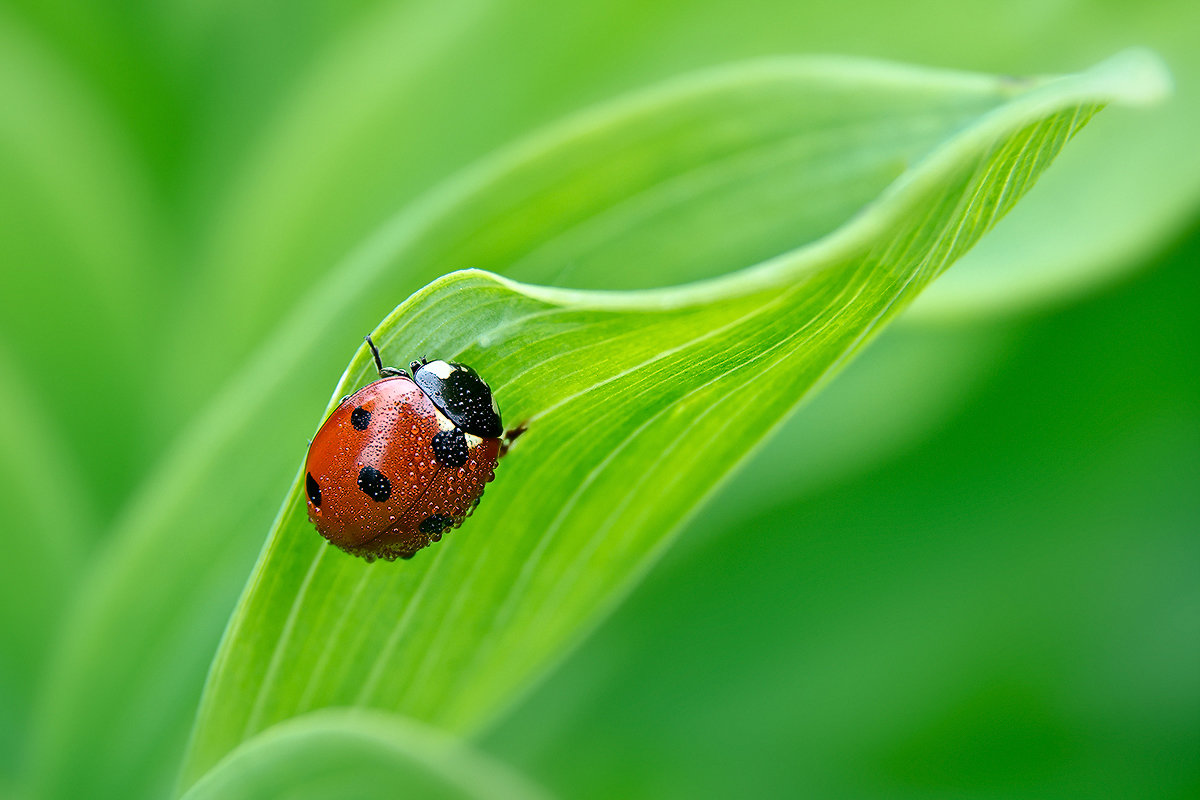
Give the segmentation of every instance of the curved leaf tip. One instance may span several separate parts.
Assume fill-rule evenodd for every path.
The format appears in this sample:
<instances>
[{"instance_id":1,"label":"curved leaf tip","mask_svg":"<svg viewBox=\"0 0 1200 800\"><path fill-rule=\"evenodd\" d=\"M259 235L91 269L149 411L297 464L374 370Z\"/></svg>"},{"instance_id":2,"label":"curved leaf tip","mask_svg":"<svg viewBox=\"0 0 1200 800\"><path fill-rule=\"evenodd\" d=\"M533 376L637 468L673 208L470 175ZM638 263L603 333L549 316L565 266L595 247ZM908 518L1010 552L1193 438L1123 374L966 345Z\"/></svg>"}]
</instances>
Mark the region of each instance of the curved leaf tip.
<instances>
[{"instance_id":1,"label":"curved leaf tip","mask_svg":"<svg viewBox=\"0 0 1200 800\"><path fill-rule=\"evenodd\" d=\"M1169 68L1158 54L1146 48L1130 48L1102 62L1087 72L1100 82L1106 85L1113 102L1134 106L1148 106L1165 101L1174 91L1174 83Z\"/></svg>"}]
</instances>

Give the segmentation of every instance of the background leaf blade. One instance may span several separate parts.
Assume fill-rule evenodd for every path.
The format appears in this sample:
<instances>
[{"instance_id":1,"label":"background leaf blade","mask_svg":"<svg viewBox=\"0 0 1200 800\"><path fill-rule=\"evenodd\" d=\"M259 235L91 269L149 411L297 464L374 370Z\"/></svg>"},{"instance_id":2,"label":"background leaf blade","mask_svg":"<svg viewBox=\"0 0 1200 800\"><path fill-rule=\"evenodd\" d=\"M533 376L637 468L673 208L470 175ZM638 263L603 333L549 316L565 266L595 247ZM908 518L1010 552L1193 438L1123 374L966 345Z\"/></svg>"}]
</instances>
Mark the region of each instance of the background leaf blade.
<instances>
[{"instance_id":1,"label":"background leaf blade","mask_svg":"<svg viewBox=\"0 0 1200 800\"><path fill-rule=\"evenodd\" d=\"M297 718L263 732L240 747L185 795L185 800L237 798L323 798L332 796L361 799L395 797L398 791L413 797L506 800L541 800L545 793L508 770L440 732L391 715L356 710L330 709Z\"/></svg>"}]
</instances>

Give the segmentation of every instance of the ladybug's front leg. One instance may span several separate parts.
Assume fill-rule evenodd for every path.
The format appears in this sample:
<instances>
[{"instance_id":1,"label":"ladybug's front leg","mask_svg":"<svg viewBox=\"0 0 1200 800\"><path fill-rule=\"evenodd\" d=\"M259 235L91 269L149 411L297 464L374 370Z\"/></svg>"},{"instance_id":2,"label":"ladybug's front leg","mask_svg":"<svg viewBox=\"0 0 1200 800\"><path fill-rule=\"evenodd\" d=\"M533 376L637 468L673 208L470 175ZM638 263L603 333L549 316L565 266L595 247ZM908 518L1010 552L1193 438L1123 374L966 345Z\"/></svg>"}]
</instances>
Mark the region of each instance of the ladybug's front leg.
<instances>
[{"instance_id":1,"label":"ladybug's front leg","mask_svg":"<svg viewBox=\"0 0 1200 800\"><path fill-rule=\"evenodd\" d=\"M528 419L509 431L504 434L498 457L503 458L508 452L514 441L528 430Z\"/></svg>"}]
</instances>

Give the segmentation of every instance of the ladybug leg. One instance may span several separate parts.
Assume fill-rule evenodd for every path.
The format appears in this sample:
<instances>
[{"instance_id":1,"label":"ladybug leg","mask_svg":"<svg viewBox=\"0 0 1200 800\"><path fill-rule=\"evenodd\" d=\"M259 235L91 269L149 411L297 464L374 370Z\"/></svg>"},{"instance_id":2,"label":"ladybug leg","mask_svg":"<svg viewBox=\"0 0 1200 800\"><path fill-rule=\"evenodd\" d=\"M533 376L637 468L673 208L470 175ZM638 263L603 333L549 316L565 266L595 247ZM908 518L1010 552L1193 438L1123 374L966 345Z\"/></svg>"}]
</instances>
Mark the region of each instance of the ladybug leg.
<instances>
[{"instance_id":1,"label":"ladybug leg","mask_svg":"<svg viewBox=\"0 0 1200 800\"><path fill-rule=\"evenodd\" d=\"M509 431L504 434L498 457L504 457L507 453L515 440L527 431L528 427L528 419Z\"/></svg>"},{"instance_id":2,"label":"ladybug leg","mask_svg":"<svg viewBox=\"0 0 1200 800\"><path fill-rule=\"evenodd\" d=\"M378 350L376 346L368 334L364 338L370 349L379 374L381 378L400 376L407 377L407 373L401 369L393 367L384 367Z\"/></svg>"}]
</instances>

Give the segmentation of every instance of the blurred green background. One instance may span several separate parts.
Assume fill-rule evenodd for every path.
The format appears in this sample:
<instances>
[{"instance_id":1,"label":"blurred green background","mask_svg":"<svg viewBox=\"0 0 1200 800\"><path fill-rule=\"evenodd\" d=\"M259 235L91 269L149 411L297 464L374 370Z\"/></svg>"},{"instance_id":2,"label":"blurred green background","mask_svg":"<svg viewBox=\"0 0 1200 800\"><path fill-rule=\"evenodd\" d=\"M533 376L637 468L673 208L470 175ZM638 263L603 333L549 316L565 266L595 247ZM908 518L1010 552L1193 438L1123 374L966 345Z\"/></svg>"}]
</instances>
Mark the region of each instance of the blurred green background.
<instances>
[{"instance_id":1,"label":"blurred green background","mask_svg":"<svg viewBox=\"0 0 1200 800\"><path fill-rule=\"evenodd\" d=\"M1192 797L1200 794L1200 155L1199 6L1193 2L838 3L700 2L295 2L2 0L0 15L0 475L7 490L0 593L0 793L26 786L63 640L87 626L86 587L102 583L124 526L155 499L170 453L204 431L196 422L312 287L383 222L452 175L513 140L566 114L692 69L773 53L843 53L1003 74L1074 71L1129 45L1149 45L1164 56L1178 83L1174 99L1154 111L1104 111L1015 213L725 486L626 605L483 741L482 748L563 796ZM352 342L403 298L377 297L369 315L340 322L312 369L323 389L285 401L300 443L344 365ZM225 606L205 610L220 631L292 474L282 470L241 532ZM169 776L179 756L172 745L141 767Z\"/></svg>"}]
</instances>

